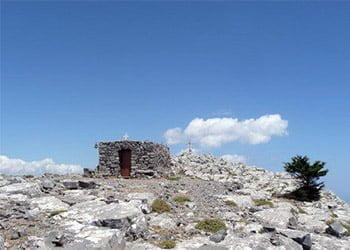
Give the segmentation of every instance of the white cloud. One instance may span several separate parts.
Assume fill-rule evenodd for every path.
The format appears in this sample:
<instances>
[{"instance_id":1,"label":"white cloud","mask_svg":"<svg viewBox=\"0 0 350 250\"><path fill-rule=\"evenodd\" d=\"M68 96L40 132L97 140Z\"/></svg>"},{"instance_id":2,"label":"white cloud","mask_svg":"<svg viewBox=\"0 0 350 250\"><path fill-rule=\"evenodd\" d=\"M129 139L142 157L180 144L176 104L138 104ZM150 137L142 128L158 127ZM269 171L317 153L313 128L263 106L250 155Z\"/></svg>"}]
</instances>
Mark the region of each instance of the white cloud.
<instances>
[{"instance_id":1,"label":"white cloud","mask_svg":"<svg viewBox=\"0 0 350 250\"><path fill-rule=\"evenodd\" d=\"M185 138L183 136L181 128L171 128L173 129L169 129L165 132L164 136L166 139L168 144L178 144L182 142Z\"/></svg>"},{"instance_id":2,"label":"white cloud","mask_svg":"<svg viewBox=\"0 0 350 250\"><path fill-rule=\"evenodd\" d=\"M220 157L226 161L236 163L246 163L247 161L246 157L241 155L233 154L225 154L227 155L223 155Z\"/></svg>"},{"instance_id":3,"label":"white cloud","mask_svg":"<svg viewBox=\"0 0 350 250\"><path fill-rule=\"evenodd\" d=\"M255 144L265 143L271 140L271 136L282 136L287 134L288 120L283 120L279 114L274 114L270 115L265 115L255 119L239 120L236 118L212 118L205 120L201 118L196 118L191 121L183 131L180 127L169 129L163 134L168 144L177 144L186 142L188 140L198 144L203 147L218 147L224 144L237 141L242 143Z\"/></svg>"},{"instance_id":4,"label":"white cloud","mask_svg":"<svg viewBox=\"0 0 350 250\"><path fill-rule=\"evenodd\" d=\"M21 175L25 174L40 175L46 173L55 173L59 174L74 173L81 173L84 169L78 165L64 164L60 164L56 163L51 159L49 158L37 161L27 162L20 159L16 159L10 158L4 155L0 155L0 172L5 174L14 175Z\"/></svg>"}]
</instances>

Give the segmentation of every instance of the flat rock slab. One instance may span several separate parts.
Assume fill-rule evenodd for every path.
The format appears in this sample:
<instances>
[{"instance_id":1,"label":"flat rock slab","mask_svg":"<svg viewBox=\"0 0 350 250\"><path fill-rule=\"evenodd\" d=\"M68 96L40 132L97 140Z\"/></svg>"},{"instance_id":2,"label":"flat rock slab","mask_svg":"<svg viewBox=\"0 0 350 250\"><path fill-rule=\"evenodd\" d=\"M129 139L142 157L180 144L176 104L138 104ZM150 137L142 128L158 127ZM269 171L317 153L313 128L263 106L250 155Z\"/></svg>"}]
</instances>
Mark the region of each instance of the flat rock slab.
<instances>
[{"instance_id":1,"label":"flat rock slab","mask_svg":"<svg viewBox=\"0 0 350 250\"><path fill-rule=\"evenodd\" d=\"M95 200L97 197L93 195L88 194L89 191L85 190L65 190L67 191L63 191L63 195L62 200L67 203L71 205L73 205L77 203L84 202L92 200Z\"/></svg>"},{"instance_id":2,"label":"flat rock slab","mask_svg":"<svg viewBox=\"0 0 350 250\"><path fill-rule=\"evenodd\" d=\"M157 227L161 227L162 229L171 230L176 230L177 226L176 223L177 222L168 215L164 213L163 213L152 217L151 218L149 222L150 226Z\"/></svg>"},{"instance_id":3,"label":"flat rock slab","mask_svg":"<svg viewBox=\"0 0 350 250\"><path fill-rule=\"evenodd\" d=\"M61 210L67 210L69 207L69 205L63 202L59 199L53 196L47 196L43 197L39 197L30 199L29 202L32 210L36 208L40 210L38 211L51 212Z\"/></svg>"},{"instance_id":4,"label":"flat rock slab","mask_svg":"<svg viewBox=\"0 0 350 250\"><path fill-rule=\"evenodd\" d=\"M102 249L105 250L123 250L125 247L125 242L124 237L122 232L116 229L112 229L98 228L92 226L84 228L80 233L75 235L74 241L64 248L70 250Z\"/></svg>"},{"instance_id":5,"label":"flat rock slab","mask_svg":"<svg viewBox=\"0 0 350 250\"><path fill-rule=\"evenodd\" d=\"M90 201L84 202L74 205L66 212L59 215L62 217L68 219L75 220L82 223L87 224L91 224L96 221L110 219L118 219L127 218L131 219L142 215L142 211L139 207L141 203L140 201L135 201L116 203L107 204L101 200L94 200Z\"/></svg>"},{"instance_id":6,"label":"flat rock slab","mask_svg":"<svg viewBox=\"0 0 350 250\"><path fill-rule=\"evenodd\" d=\"M225 201L232 201L236 203L238 207L243 208L249 207L253 206L253 201L251 197L250 196L242 195L220 195L222 196L217 196Z\"/></svg>"},{"instance_id":7,"label":"flat rock slab","mask_svg":"<svg viewBox=\"0 0 350 250\"><path fill-rule=\"evenodd\" d=\"M346 235L347 231L347 230L342 224L338 222L333 222L335 223L330 224L326 230L326 232L330 234L338 237L342 237L342 236Z\"/></svg>"},{"instance_id":8,"label":"flat rock slab","mask_svg":"<svg viewBox=\"0 0 350 250\"><path fill-rule=\"evenodd\" d=\"M281 208L272 208L268 209L265 209L261 211L254 213L254 216L265 224L281 228L286 228L288 224L289 218L293 216L292 215L289 209Z\"/></svg>"},{"instance_id":9,"label":"flat rock slab","mask_svg":"<svg viewBox=\"0 0 350 250\"><path fill-rule=\"evenodd\" d=\"M130 193L127 195L127 199L131 200L135 200L146 201L148 205L151 205L152 203L155 199L155 195L152 193Z\"/></svg>"},{"instance_id":10,"label":"flat rock slab","mask_svg":"<svg viewBox=\"0 0 350 250\"><path fill-rule=\"evenodd\" d=\"M40 187L41 186L37 183L13 183L15 184L5 185L7 186L0 187L0 193L11 194L22 194L27 195L30 197L34 197L39 195L42 193Z\"/></svg>"}]
</instances>

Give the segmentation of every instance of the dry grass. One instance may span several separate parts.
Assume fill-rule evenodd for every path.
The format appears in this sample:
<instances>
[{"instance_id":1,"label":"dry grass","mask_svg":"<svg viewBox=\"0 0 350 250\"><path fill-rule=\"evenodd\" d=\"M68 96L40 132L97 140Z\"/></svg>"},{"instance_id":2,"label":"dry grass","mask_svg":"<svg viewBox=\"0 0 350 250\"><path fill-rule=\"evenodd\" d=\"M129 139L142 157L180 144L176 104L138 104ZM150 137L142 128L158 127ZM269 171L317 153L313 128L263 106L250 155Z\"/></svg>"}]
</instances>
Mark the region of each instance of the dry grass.
<instances>
[{"instance_id":1,"label":"dry grass","mask_svg":"<svg viewBox=\"0 0 350 250\"><path fill-rule=\"evenodd\" d=\"M161 213L166 212L170 212L171 210L171 208L167 202L163 200L157 199L155 200L153 201L155 202L153 202L151 207L153 212Z\"/></svg>"},{"instance_id":2,"label":"dry grass","mask_svg":"<svg viewBox=\"0 0 350 250\"><path fill-rule=\"evenodd\" d=\"M214 233L227 228L224 222L220 220L216 219L207 219L202 221L201 221L197 223L195 227L200 230L207 232L209 232Z\"/></svg>"}]
</instances>

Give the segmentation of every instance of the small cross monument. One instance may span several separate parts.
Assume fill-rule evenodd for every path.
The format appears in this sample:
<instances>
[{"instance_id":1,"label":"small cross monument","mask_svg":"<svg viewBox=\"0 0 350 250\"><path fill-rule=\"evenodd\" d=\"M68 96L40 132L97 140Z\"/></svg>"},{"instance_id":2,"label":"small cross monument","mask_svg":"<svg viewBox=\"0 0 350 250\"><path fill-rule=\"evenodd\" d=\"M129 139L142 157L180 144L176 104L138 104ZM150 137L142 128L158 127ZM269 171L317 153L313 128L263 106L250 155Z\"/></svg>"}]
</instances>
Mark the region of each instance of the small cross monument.
<instances>
[{"instance_id":1,"label":"small cross monument","mask_svg":"<svg viewBox=\"0 0 350 250\"><path fill-rule=\"evenodd\" d=\"M187 144L188 146L188 152L191 153L192 153L192 143L190 139Z\"/></svg>"},{"instance_id":2,"label":"small cross monument","mask_svg":"<svg viewBox=\"0 0 350 250\"><path fill-rule=\"evenodd\" d=\"M129 137L127 133L125 133L124 137L123 135L123 140L126 141L130 138Z\"/></svg>"}]
</instances>

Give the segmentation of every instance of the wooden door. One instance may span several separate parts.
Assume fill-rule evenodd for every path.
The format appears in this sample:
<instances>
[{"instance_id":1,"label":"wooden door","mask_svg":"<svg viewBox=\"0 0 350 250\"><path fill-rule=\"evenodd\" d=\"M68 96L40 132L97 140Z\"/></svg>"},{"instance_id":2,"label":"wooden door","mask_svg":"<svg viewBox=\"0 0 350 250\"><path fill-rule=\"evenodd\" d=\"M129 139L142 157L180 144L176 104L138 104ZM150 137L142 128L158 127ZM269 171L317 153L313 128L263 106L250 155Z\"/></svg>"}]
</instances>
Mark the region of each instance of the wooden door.
<instances>
[{"instance_id":1,"label":"wooden door","mask_svg":"<svg viewBox=\"0 0 350 250\"><path fill-rule=\"evenodd\" d=\"M121 176L130 176L131 168L131 150L120 150L119 153L119 158L120 166Z\"/></svg>"}]
</instances>

